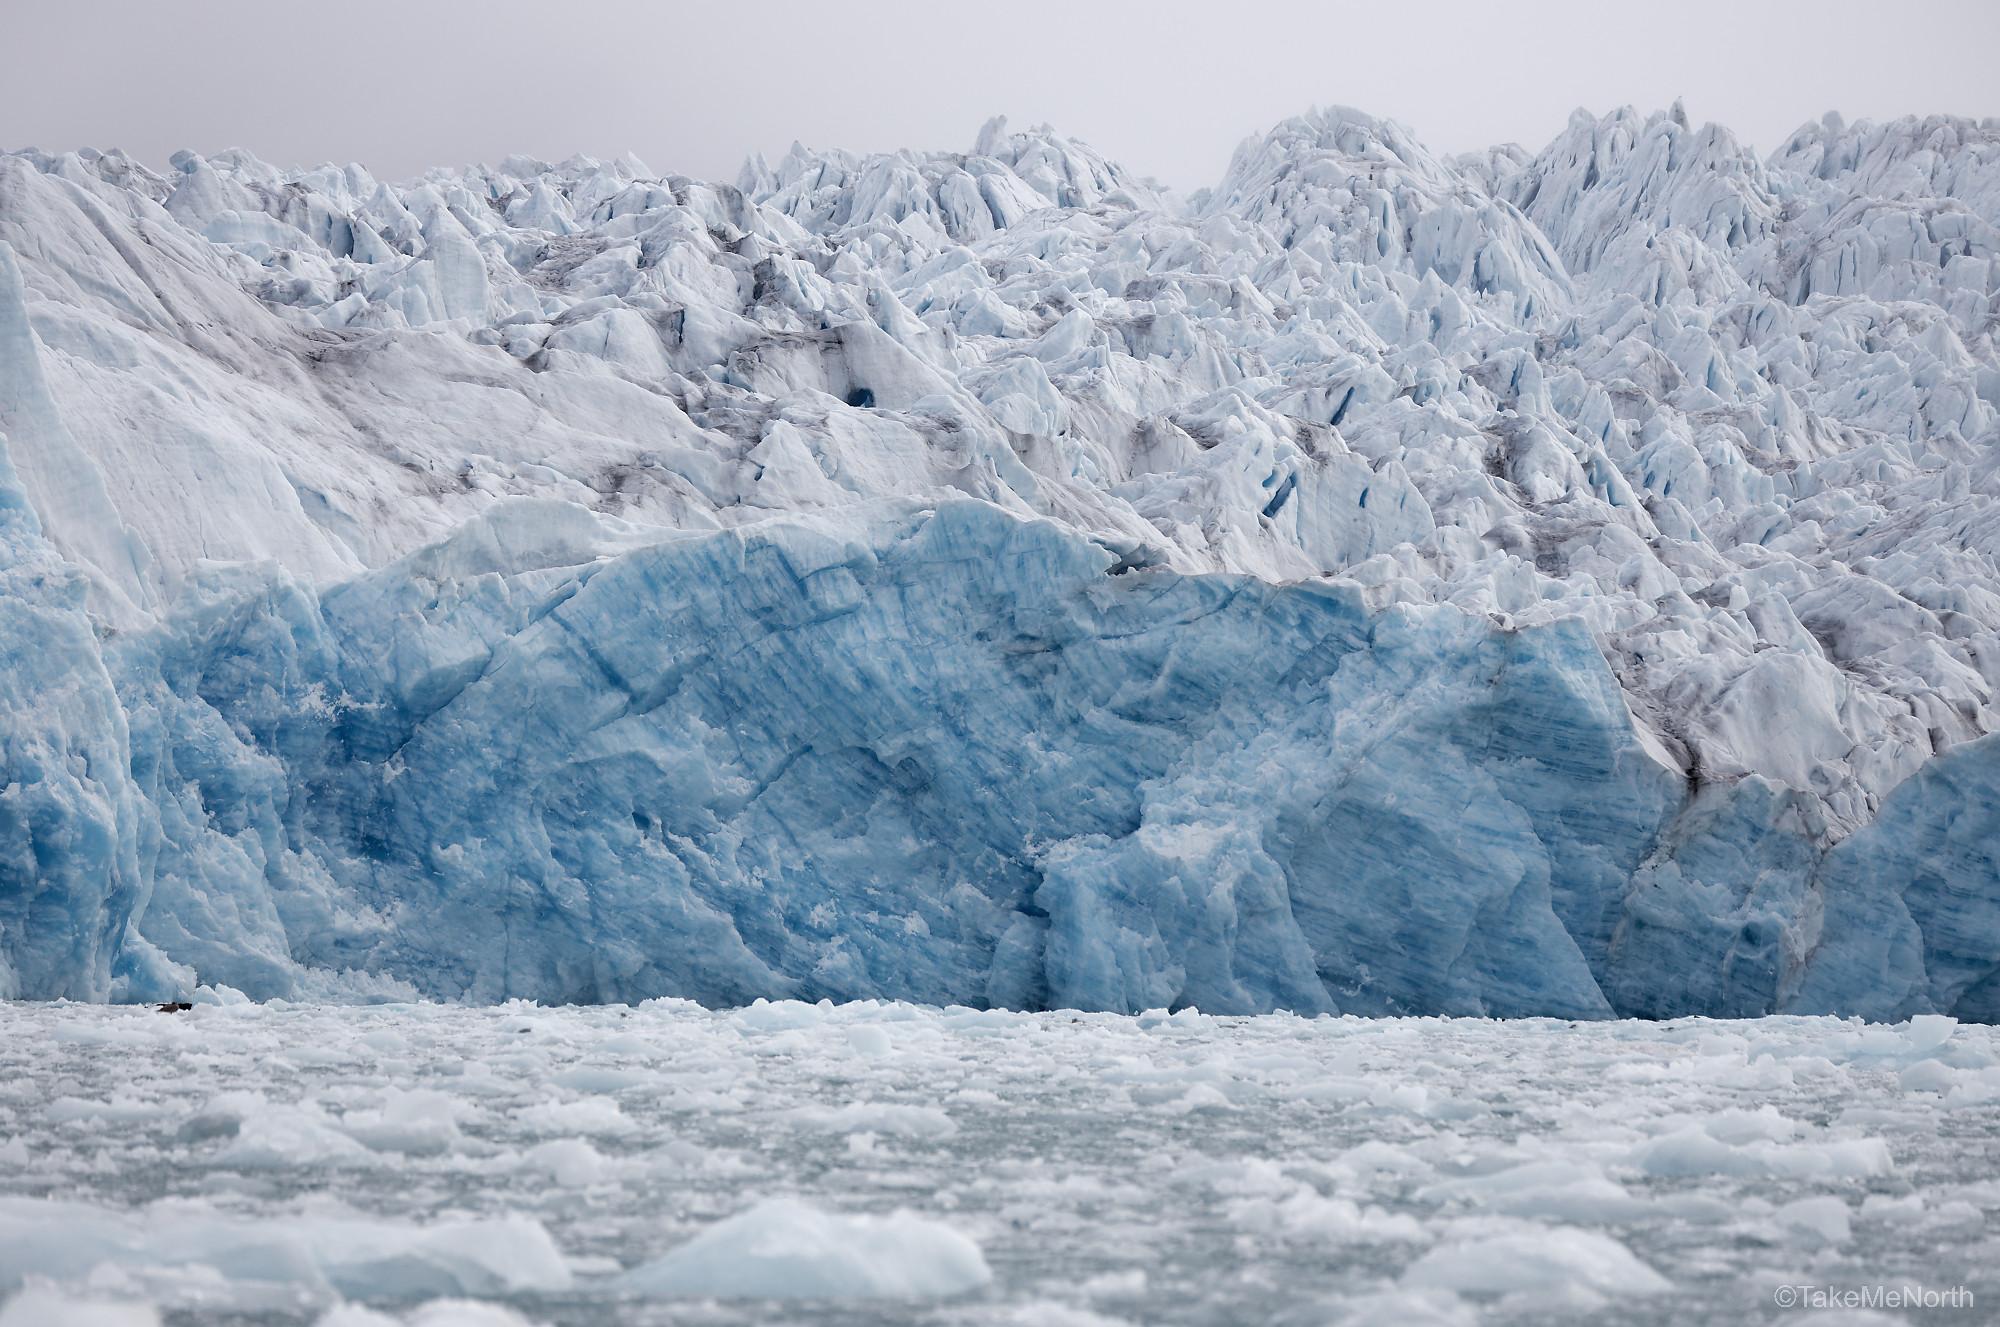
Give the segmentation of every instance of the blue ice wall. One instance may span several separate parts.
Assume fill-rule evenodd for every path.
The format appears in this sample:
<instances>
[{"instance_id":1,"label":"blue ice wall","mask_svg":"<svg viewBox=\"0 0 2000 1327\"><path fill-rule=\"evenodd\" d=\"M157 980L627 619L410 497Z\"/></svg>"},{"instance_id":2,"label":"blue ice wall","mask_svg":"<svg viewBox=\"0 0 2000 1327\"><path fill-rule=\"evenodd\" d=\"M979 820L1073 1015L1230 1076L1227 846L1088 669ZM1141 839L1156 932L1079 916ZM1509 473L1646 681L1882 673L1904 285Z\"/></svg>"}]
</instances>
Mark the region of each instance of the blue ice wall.
<instances>
[{"instance_id":1,"label":"blue ice wall","mask_svg":"<svg viewBox=\"0 0 2000 1327\"><path fill-rule=\"evenodd\" d=\"M1878 1019L1897 1019L1941 1009L1970 1020L2000 1022L2000 736L1988 736L1955 748L1932 760L1890 795L1876 821L1832 850L1819 876L1826 900L1823 939L1805 970L1793 1008L1850 1012Z\"/></svg>"},{"instance_id":2,"label":"blue ice wall","mask_svg":"<svg viewBox=\"0 0 2000 1327\"><path fill-rule=\"evenodd\" d=\"M477 1001L880 997L980 1005L1529 1015L1989 1011L2000 956L1992 926L2000 748L1989 738L1940 757L1892 797L1876 823L1823 856L1792 795L1755 778L1698 789L1647 749L1590 633L1577 619L1515 631L1446 606L1367 610L1354 587L1133 569L1087 538L968 499L650 541L564 504L525 501L494 509L438 545L319 597L272 565L204 572L161 628L95 641L73 595L12 580L6 799L8 913L0 937L14 994L162 998L204 980L265 996L396 989ZM36 538L16 515L12 549Z\"/></svg>"},{"instance_id":3,"label":"blue ice wall","mask_svg":"<svg viewBox=\"0 0 2000 1327\"><path fill-rule=\"evenodd\" d=\"M118 999L173 987L183 978L134 927L148 907L150 888L136 849L145 805L130 775L126 717L85 607L87 588L82 571L54 553L21 491L0 434L0 998Z\"/></svg>"}]
</instances>

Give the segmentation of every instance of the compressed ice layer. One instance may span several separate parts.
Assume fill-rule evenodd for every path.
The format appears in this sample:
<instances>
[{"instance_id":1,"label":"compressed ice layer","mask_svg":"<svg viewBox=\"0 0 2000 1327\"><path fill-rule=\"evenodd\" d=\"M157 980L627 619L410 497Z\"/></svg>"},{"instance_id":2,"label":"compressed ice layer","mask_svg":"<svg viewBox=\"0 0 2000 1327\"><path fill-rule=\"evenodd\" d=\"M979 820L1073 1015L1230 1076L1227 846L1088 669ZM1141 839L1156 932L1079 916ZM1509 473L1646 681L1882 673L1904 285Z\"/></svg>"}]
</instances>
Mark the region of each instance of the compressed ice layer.
<instances>
[{"instance_id":1,"label":"compressed ice layer","mask_svg":"<svg viewBox=\"0 0 2000 1327\"><path fill-rule=\"evenodd\" d=\"M278 170L243 152L178 156L164 178L114 152L0 154L0 651L0 992L95 999L185 996L202 983L267 994L576 999L890 996L989 1004L1663 1016L1821 1010L1991 1018L2000 1006L1992 688L2000 670L1995 488L2000 129L1953 118L1806 126L1766 161L1676 111L1577 117L1547 149L1438 158L1401 127L1341 108L1294 119L1244 146L1216 188L1178 199L1052 131L987 126L971 154L792 152L723 186L652 174L637 162L509 160L384 184L359 167Z\"/></svg>"},{"instance_id":2,"label":"compressed ice layer","mask_svg":"<svg viewBox=\"0 0 2000 1327\"><path fill-rule=\"evenodd\" d=\"M1516 629L1423 604L1371 609L1356 587L1138 569L1058 525L964 499L659 540L554 503L497 507L445 543L321 596L276 570L210 572L161 627L114 641L94 684L104 743L131 756L73 784L67 837L105 844L98 854L38 867L87 904L66 933L121 935L64 993L169 999L197 978L266 998L348 972L454 999L635 1000L668 993L722 1005L775 995L1136 1011L1147 1007L1569 1016L1862 1008L1879 1016L1983 1007L2000 943L1985 822L2000 751L1981 740L1944 756L1824 862L1787 798L1756 777L1697 797L1632 720L1590 634L1576 618ZM107 860L151 887L143 902L102 889Z\"/></svg>"},{"instance_id":3,"label":"compressed ice layer","mask_svg":"<svg viewBox=\"0 0 2000 1327\"><path fill-rule=\"evenodd\" d=\"M2000 1049L1992 1029L1930 1015L1892 1026L1820 1018L1655 1022L1219 1018L1189 1010L1127 1016L780 1002L721 1012L661 1001L643 1007L199 1005L183 1013L73 1005L0 1005L0 1323L251 1321L282 1327L601 1327L636 1322L903 1324L1349 1322L1474 1324L1768 1322L1775 1285L1967 1287L1977 1304L2000 1292L1990 1245L2000 1209Z\"/></svg>"},{"instance_id":4,"label":"compressed ice layer","mask_svg":"<svg viewBox=\"0 0 2000 1327\"><path fill-rule=\"evenodd\" d=\"M291 992L294 955L315 967L369 968L451 996L611 999L674 993L726 1004L772 993L1135 1009L1191 1001L1222 1009L1333 1008L1326 980L1355 987L1352 1003L1604 1013L1587 965L1552 909L1550 853L1526 826L1543 809L1615 824L1628 870L1678 782L1644 753L1585 633L1560 626L1518 637L1450 612L1397 610L1378 625L1353 590L1135 572L1108 577L1112 555L1053 526L966 501L827 527L799 524L657 544L591 564L451 579L424 556L326 599L281 579L253 607L227 593L178 631L124 649L135 774L174 797L149 798L155 887L138 927L172 960L259 996ZM1358 914L1401 868L1393 842L1362 879L1325 863L1326 804L1364 815L1391 760L1424 760L1453 740L1470 749L1441 788L1447 816L1505 790L1537 806L1512 815L1527 861L1458 862L1459 879L1429 907L1453 931L1391 970L1393 934L1363 935L1323 918L1332 907ZM498 542L529 541L554 513L531 506L480 520ZM262 951L233 956L216 936L266 918ZM1538 975L1483 947L1481 908L1499 945L1537 954ZM1290 857L1312 911L1293 922L1286 875ZM1547 713L1571 725L1555 752L1538 745ZM524 890L519 917L494 895ZM216 832L225 800L238 834ZM202 677L217 656L233 677ZM1517 768L1532 748L1547 767Z\"/></svg>"}]
</instances>

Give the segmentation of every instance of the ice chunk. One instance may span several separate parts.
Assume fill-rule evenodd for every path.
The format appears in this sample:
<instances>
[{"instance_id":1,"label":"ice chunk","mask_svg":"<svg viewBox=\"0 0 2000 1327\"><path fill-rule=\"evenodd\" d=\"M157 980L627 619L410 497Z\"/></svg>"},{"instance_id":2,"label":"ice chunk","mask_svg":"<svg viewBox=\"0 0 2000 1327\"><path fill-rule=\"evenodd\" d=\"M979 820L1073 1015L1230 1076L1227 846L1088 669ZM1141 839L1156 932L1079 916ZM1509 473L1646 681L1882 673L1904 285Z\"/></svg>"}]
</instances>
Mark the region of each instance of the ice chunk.
<instances>
[{"instance_id":1,"label":"ice chunk","mask_svg":"<svg viewBox=\"0 0 2000 1327\"><path fill-rule=\"evenodd\" d=\"M852 1103L838 1108L803 1107L779 1117L794 1127L827 1132L851 1132L864 1131L918 1137L946 1137L956 1132L957 1126L945 1112L933 1107L887 1102Z\"/></svg>"},{"instance_id":2,"label":"ice chunk","mask_svg":"<svg viewBox=\"0 0 2000 1327\"><path fill-rule=\"evenodd\" d=\"M565 1187L583 1187L602 1179L607 1170L605 1158L587 1142L580 1139L559 1139L538 1144L527 1151L523 1158L525 1165L544 1172Z\"/></svg>"},{"instance_id":3,"label":"ice chunk","mask_svg":"<svg viewBox=\"0 0 2000 1327\"><path fill-rule=\"evenodd\" d=\"M1406 1285L1417 1288L1433 1287L1472 1293L1557 1295L1575 1288L1605 1296L1656 1293L1671 1289L1671 1283L1614 1239L1594 1231L1560 1226L1530 1233L1494 1236L1449 1244L1430 1251L1411 1265L1402 1278Z\"/></svg>"},{"instance_id":4,"label":"ice chunk","mask_svg":"<svg viewBox=\"0 0 2000 1327\"><path fill-rule=\"evenodd\" d=\"M1930 1052L1947 1043L1954 1034L1958 1019L1939 1015L1921 1015L1911 1019L1908 1034L1911 1052L1918 1054Z\"/></svg>"},{"instance_id":5,"label":"ice chunk","mask_svg":"<svg viewBox=\"0 0 2000 1327\"><path fill-rule=\"evenodd\" d=\"M1845 1243L1850 1237L1849 1208L1840 1198L1829 1195L1799 1199L1782 1205L1772 1214L1772 1219L1781 1226L1806 1232L1829 1244Z\"/></svg>"},{"instance_id":6,"label":"ice chunk","mask_svg":"<svg viewBox=\"0 0 2000 1327\"><path fill-rule=\"evenodd\" d=\"M0 1198L0 1288L18 1286L31 1274L71 1279L103 1264L138 1271L206 1266L219 1269L228 1281L275 1283L296 1288L309 1298L335 1290L348 1296L397 1298L565 1289L571 1275L540 1222L522 1217L439 1223L423 1227L341 1218L300 1217L273 1221L249 1221L224 1216L183 1214L168 1228L88 1204Z\"/></svg>"},{"instance_id":7,"label":"ice chunk","mask_svg":"<svg viewBox=\"0 0 2000 1327\"><path fill-rule=\"evenodd\" d=\"M1756 1141L1739 1145L1723 1141L1699 1124L1691 1124L1635 1149L1631 1162L1644 1172L1656 1175L1691 1175L1714 1174L1739 1176L1774 1175L1802 1177L1820 1175L1863 1177L1889 1174L1895 1167L1886 1142L1878 1137L1791 1145Z\"/></svg>"},{"instance_id":8,"label":"ice chunk","mask_svg":"<svg viewBox=\"0 0 2000 1327\"><path fill-rule=\"evenodd\" d=\"M463 1104L445 1094L434 1091L387 1089L383 1106L377 1111L351 1111L340 1120L341 1130L375 1151L391 1151L414 1155L433 1155L462 1145L465 1141L456 1121Z\"/></svg>"},{"instance_id":9,"label":"ice chunk","mask_svg":"<svg viewBox=\"0 0 2000 1327\"><path fill-rule=\"evenodd\" d=\"M319 1320L315 1327L532 1327L530 1320L506 1306L470 1300L442 1299L428 1302L405 1316L397 1317L354 1304L343 1304L335 1307Z\"/></svg>"},{"instance_id":10,"label":"ice chunk","mask_svg":"<svg viewBox=\"0 0 2000 1327\"><path fill-rule=\"evenodd\" d=\"M885 1217L832 1214L792 1200L775 1199L718 1223L667 1255L627 1273L621 1284L640 1293L758 1298L798 1298L948 1296L986 1285L993 1278L977 1244L944 1224L900 1212Z\"/></svg>"},{"instance_id":11,"label":"ice chunk","mask_svg":"<svg viewBox=\"0 0 2000 1327\"><path fill-rule=\"evenodd\" d=\"M1467 1201L1492 1210L1511 1214L1542 1216L1565 1221L1610 1221L1640 1217L1649 1206L1603 1175L1596 1166L1566 1161L1531 1162L1483 1176L1445 1181L1420 1188L1414 1195L1423 1202Z\"/></svg>"},{"instance_id":12,"label":"ice chunk","mask_svg":"<svg viewBox=\"0 0 2000 1327\"><path fill-rule=\"evenodd\" d=\"M1343 1305L1340 1316L1332 1320L1340 1327L1474 1327L1480 1320L1477 1308L1449 1291L1393 1290L1354 1297Z\"/></svg>"}]
</instances>

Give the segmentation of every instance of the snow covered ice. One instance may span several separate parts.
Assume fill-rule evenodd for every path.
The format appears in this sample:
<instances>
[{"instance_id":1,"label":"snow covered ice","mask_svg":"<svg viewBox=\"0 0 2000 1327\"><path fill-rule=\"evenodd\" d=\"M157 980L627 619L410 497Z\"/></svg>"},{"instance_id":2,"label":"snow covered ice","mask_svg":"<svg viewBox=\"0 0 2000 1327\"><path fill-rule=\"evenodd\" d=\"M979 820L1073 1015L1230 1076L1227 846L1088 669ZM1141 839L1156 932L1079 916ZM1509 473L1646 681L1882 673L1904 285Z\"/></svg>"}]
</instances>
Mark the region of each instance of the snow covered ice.
<instances>
[{"instance_id":1,"label":"snow covered ice","mask_svg":"<svg viewBox=\"0 0 2000 1327\"><path fill-rule=\"evenodd\" d=\"M1764 159L1675 110L1576 117L1549 147L1440 158L1398 125L1335 108L1245 142L1218 186L1175 196L1049 129L988 124L969 153L792 151L719 185L583 157L438 170L397 185L354 165L280 170L243 151L176 155L168 175L99 150L0 154L0 651L0 989L15 997L169 1001L208 983L261 998L886 999L1013 1008L1657 1017L1821 1013L1990 1020L2000 1008L2000 758L1992 691L1999 679L2000 125L1947 118L1806 125Z\"/></svg>"},{"instance_id":2,"label":"snow covered ice","mask_svg":"<svg viewBox=\"0 0 2000 1327\"><path fill-rule=\"evenodd\" d=\"M75 1004L0 1005L0 1324L102 1323L462 1327L609 1324L1454 1324L1771 1322L1779 1286L1966 1288L1975 1308L1881 1320L1990 1322L2000 1293L1992 1214L2000 1210L2000 1049L1992 1028L1923 1015L1895 1027L1819 1017L1656 1023L1011 1012L885 1004L762 1003L721 1012L674 1000L627 1006L307 1005L202 1003L183 1013Z\"/></svg>"}]
</instances>

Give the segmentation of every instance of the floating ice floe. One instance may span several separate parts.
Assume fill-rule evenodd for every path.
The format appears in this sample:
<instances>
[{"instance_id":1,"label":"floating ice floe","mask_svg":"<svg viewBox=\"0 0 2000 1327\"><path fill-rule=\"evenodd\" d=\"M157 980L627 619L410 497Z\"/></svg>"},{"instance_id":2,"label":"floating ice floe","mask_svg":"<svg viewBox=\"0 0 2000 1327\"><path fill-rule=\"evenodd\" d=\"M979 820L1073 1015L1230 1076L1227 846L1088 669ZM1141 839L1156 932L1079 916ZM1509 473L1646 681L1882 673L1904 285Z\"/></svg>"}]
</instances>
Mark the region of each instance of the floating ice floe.
<instances>
[{"instance_id":1,"label":"floating ice floe","mask_svg":"<svg viewBox=\"0 0 2000 1327\"><path fill-rule=\"evenodd\" d=\"M73 1004L0 1004L0 1320L4 1327L251 1319L291 1327L604 1327L659 1317L737 1324L817 1319L892 1324L1323 1322L1543 1324L1678 1314L1703 1323L1765 1322L1774 1285L1956 1284L2000 1299L1990 1248L2000 1147L1991 1106L1955 1093L2000 1072L1994 1029L1921 1019L1895 1026L1801 1017L1667 1023L1118 1015L780 1003L722 1012L661 1000L637 1007L204 1005L179 1013ZM413 1099L465 1139L442 1148L424 1129L372 1133ZM353 1146L242 1147L307 1117ZM951 1128L895 1129L897 1120L949 1120ZM609 1076L643 1053L645 1077Z\"/></svg>"},{"instance_id":2,"label":"floating ice floe","mask_svg":"<svg viewBox=\"0 0 2000 1327\"><path fill-rule=\"evenodd\" d=\"M791 1200L772 1200L712 1226L685 1245L624 1275L620 1284L637 1292L670 1295L714 1295L745 1298L862 1298L948 1296L985 1286L993 1277L977 1245L945 1225L901 1212L879 1217L829 1214Z\"/></svg>"}]
</instances>

